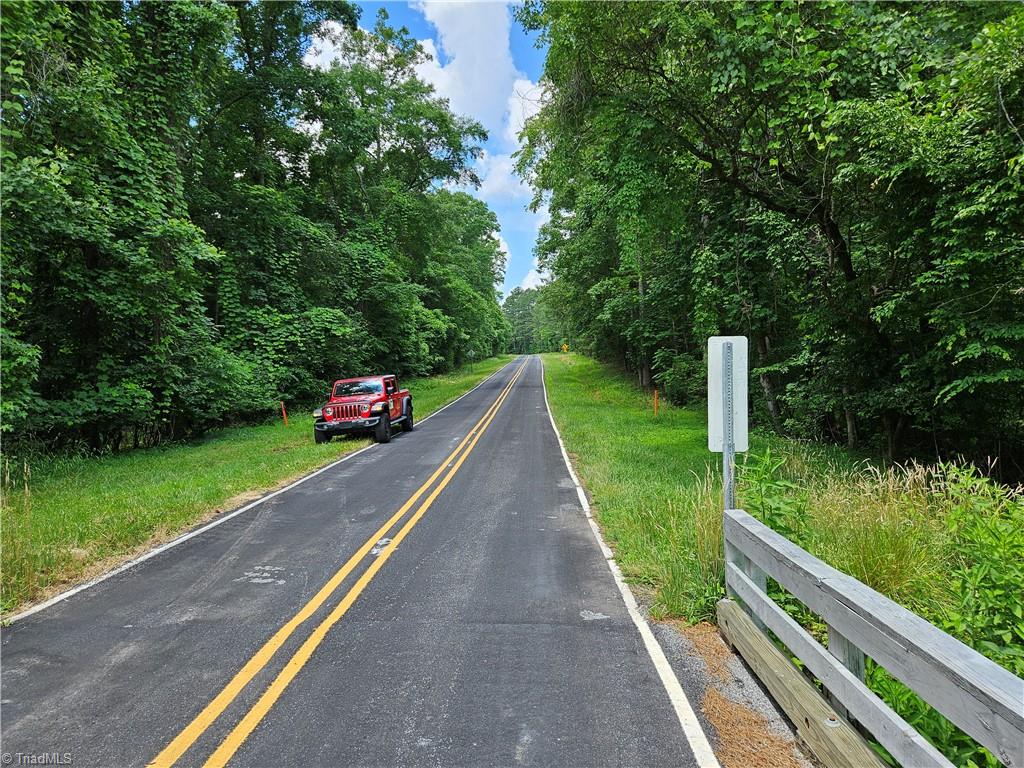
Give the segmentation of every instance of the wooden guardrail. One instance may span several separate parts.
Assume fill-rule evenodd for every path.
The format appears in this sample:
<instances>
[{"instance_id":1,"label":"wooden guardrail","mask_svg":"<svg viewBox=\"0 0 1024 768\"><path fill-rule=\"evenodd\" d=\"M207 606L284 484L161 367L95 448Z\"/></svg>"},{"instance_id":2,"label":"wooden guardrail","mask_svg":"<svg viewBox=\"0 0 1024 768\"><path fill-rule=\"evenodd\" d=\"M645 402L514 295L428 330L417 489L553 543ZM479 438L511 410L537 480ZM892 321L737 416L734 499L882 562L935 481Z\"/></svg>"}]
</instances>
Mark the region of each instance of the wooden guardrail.
<instances>
[{"instance_id":1,"label":"wooden guardrail","mask_svg":"<svg viewBox=\"0 0 1024 768\"><path fill-rule=\"evenodd\" d=\"M719 625L727 640L737 649L786 712L812 750L828 765L860 767L882 763L849 722L870 734L903 766L918 768L953 765L864 684L864 657L872 659L997 757L1008 768L1024 768L1024 681L928 622L855 579L832 568L743 511L730 508L724 516L727 597L718 604ZM766 583L769 576L828 624L827 650L767 595ZM824 687L826 700L764 634L768 628Z\"/></svg>"}]
</instances>

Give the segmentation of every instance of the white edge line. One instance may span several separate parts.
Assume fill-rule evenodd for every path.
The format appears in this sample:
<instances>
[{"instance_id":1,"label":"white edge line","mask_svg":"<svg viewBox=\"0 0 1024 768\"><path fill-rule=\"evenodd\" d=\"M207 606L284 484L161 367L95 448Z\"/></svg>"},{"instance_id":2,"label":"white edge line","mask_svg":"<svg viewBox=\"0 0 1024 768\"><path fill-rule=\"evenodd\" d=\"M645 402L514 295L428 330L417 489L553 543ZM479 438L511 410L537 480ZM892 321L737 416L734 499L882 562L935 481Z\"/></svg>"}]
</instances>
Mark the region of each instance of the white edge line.
<instances>
[{"instance_id":1,"label":"white edge line","mask_svg":"<svg viewBox=\"0 0 1024 768\"><path fill-rule=\"evenodd\" d=\"M575 485L580 502L595 538L603 554L629 614L640 634L646 649L656 669L676 714L685 736L700 768L721 768L697 716L663 650L647 622L640 612L634 595L624 581L620 570L593 516L584 490L573 468L560 433L554 420L548 399L543 361L538 355L541 365L541 376L545 403L550 423L558 442L569 475Z\"/></svg>"},{"instance_id":2,"label":"white edge line","mask_svg":"<svg viewBox=\"0 0 1024 768\"><path fill-rule=\"evenodd\" d=\"M375 443L345 455L342 458L306 475L286 486L270 493L232 512L225 514L198 528L187 532L174 539L90 580L75 586L45 601L3 620L3 625L7 626L48 608L127 570L219 525L259 505L340 464L376 447L379 444ZM517 358L505 364L458 397L417 422L422 424L468 395L520 359Z\"/></svg>"}]
</instances>

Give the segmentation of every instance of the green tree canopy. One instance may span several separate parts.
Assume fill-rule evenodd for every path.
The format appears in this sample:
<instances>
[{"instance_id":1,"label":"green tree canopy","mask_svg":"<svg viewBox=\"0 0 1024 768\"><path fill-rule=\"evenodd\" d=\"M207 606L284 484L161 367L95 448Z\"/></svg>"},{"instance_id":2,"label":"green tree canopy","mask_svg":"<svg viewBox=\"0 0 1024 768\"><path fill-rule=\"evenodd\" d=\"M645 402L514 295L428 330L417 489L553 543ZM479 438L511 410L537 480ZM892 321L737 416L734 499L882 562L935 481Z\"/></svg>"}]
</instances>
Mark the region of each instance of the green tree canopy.
<instances>
[{"instance_id":1,"label":"green tree canopy","mask_svg":"<svg viewBox=\"0 0 1024 768\"><path fill-rule=\"evenodd\" d=\"M1024 206L1021 170L1024 117L1024 11L1019 4L731 3L583 3L534 0L517 14L549 47L543 80L549 99L528 126L520 165L552 212L536 248L541 262L553 275L554 306L577 344L635 369L643 383L658 381L679 399L701 396L704 338L715 333L743 333L752 339L757 410L764 422L787 434L880 446L893 458L912 450L999 458L1018 474L1024 461Z\"/></svg>"},{"instance_id":2,"label":"green tree canopy","mask_svg":"<svg viewBox=\"0 0 1024 768\"><path fill-rule=\"evenodd\" d=\"M91 3L15 1L2 8L3 130L3 431L59 442L83 439L95 447L113 448L191 434L227 420L265 417L280 399L310 404L331 378L384 370L401 374L439 371L500 350L507 332L495 291L505 272L496 219L483 203L447 186L476 184L471 168L485 134L479 124L456 115L413 70L425 55L414 40L379 17L373 32L357 27L358 10L344 2ZM314 38L330 37L339 57L327 68L312 67L306 58Z\"/></svg>"}]
</instances>

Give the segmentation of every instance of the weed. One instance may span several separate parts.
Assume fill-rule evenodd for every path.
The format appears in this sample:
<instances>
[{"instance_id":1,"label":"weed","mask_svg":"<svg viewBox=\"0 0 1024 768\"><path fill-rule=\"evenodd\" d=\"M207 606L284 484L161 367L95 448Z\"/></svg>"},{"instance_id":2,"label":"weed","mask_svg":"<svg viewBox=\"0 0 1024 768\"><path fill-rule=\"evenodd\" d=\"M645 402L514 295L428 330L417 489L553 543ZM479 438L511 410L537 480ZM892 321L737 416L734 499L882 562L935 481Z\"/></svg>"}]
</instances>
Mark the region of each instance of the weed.
<instances>
[{"instance_id":1,"label":"weed","mask_svg":"<svg viewBox=\"0 0 1024 768\"><path fill-rule=\"evenodd\" d=\"M1024 579L1024 502L1019 491L1000 486L973 467L956 465L891 467L883 470L863 464L857 471L827 466L812 472L804 462L785 462L767 452L748 461L741 476L742 499L762 520L820 558L907 607L1016 674L1024 674L1024 614L1019 595ZM868 663L868 686L958 766L999 766L994 757L876 663ZM826 639L824 622L773 582L769 589L776 602L821 641ZM793 466L802 467L799 482L791 479Z\"/></svg>"}]
</instances>

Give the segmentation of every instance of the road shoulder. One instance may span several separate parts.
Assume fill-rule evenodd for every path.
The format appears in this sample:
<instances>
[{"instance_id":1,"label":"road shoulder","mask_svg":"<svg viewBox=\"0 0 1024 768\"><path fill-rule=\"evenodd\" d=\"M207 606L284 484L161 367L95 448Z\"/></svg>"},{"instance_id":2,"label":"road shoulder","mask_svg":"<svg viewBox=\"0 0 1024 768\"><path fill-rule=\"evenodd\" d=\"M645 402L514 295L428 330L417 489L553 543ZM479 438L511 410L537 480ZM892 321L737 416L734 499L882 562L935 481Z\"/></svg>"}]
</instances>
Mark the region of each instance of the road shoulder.
<instances>
[{"instance_id":1,"label":"road shoulder","mask_svg":"<svg viewBox=\"0 0 1024 768\"><path fill-rule=\"evenodd\" d=\"M674 703L685 702L677 711L682 726L692 744L694 739L707 745L708 757L695 750L702 764L719 765L723 768L813 768L814 762L797 742L793 728L741 659L729 649L713 625L703 621L692 626L681 620L654 621L651 617L652 597L651 592L636 589L623 579L612 550L604 540L598 515L592 514L590 498L563 440L547 395L547 375L544 382L548 415L593 531L639 628L651 638L646 644ZM602 401L602 393L595 388L591 395L597 403ZM579 453L585 457L586 447L577 445ZM680 689L673 697L672 689Z\"/></svg>"}]
</instances>

